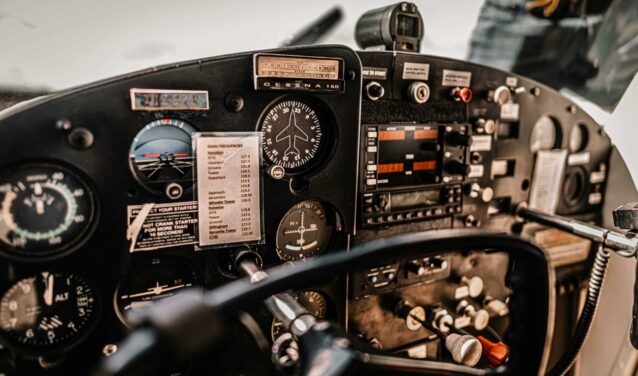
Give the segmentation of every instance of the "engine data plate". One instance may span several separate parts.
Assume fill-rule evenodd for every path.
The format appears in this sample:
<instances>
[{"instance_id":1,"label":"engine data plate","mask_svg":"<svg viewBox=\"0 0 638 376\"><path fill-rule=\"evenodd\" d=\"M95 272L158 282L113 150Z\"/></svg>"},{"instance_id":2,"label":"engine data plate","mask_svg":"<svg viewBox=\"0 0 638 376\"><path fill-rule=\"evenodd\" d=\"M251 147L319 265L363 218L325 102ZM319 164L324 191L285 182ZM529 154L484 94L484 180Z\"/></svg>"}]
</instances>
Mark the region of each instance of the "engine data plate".
<instances>
[{"instance_id":1,"label":"engine data plate","mask_svg":"<svg viewBox=\"0 0 638 376\"><path fill-rule=\"evenodd\" d=\"M227 133L214 132L210 133L196 133L192 141L196 155L196 192L199 210L198 215L198 225L199 247L225 246L240 243L260 243L263 239L260 168L261 164L261 132L237 132Z\"/></svg>"},{"instance_id":2,"label":"engine data plate","mask_svg":"<svg viewBox=\"0 0 638 376\"><path fill-rule=\"evenodd\" d=\"M254 58L255 90L282 90L339 93L344 91L343 70L343 60L332 58L299 56L281 55L255 54Z\"/></svg>"}]
</instances>

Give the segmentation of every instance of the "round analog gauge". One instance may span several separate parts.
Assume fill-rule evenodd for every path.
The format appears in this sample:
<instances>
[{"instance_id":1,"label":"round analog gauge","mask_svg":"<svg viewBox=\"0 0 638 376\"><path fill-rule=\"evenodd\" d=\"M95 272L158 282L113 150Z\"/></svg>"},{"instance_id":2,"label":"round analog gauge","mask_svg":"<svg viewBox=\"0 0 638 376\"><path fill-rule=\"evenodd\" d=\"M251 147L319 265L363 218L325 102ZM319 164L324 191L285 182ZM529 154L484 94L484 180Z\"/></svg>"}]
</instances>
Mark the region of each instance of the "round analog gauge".
<instances>
[{"instance_id":1,"label":"round analog gauge","mask_svg":"<svg viewBox=\"0 0 638 376\"><path fill-rule=\"evenodd\" d=\"M199 285L199 276L190 264L180 259L169 257L155 258L145 260L134 266L133 271L122 279L115 293L114 300L114 306L118 317L124 324L129 325L128 316L154 304L159 301L169 298L187 288Z\"/></svg>"},{"instance_id":2,"label":"round analog gauge","mask_svg":"<svg viewBox=\"0 0 638 376\"><path fill-rule=\"evenodd\" d=\"M135 137L130 148L129 157L132 170L142 185L154 193L161 193L166 191L168 186L175 184L179 185L182 191L191 188L193 183L193 172L194 158L192 148L192 134L196 131L191 125L181 120L165 118L148 123Z\"/></svg>"},{"instance_id":3,"label":"round analog gauge","mask_svg":"<svg viewBox=\"0 0 638 376\"><path fill-rule=\"evenodd\" d=\"M547 150L555 148L560 145L561 137L562 136L560 126L554 119L546 115L544 115L537 120L532 130L530 141L530 150L534 153L541 150Z\"/></svg>"},{"instance_id":4,"label":"round analog gauge","mask_svg":"<svg viewBox=\"0 0 638 376\"><path fill-rule=\"evenodd\" d=\"M326 298L320 293L316 291L308 290L294 294L294 297L303 307L307 309L309 313L319 319L323 319L327 316L328 306ZM282 322L275 318L272 323L271 332L272 340L275 340L287 330L284 326Z\"/></svg>"},{"instance_id":5,"label":"round analog gauge","mask_svg":"<svg viewBox=\"0 0 638 376\"><path fill-rule=\"evenodd\" d=\"M318 112L310 105L304 101L297 99L288 99L279 102L271 107L261 121L260 128L262 135L263 151L266 158L271 164L283 167L287 173L293 174L305 171L317 160L323 149L325 138L325 130Z\"/></svg>"},{"instance_id":6,"label":"round analog gauge","mask_svg":"<svg viewBox=\"0 0 638 376\"><path fill-rule=\"evenodd\" d=\"M587 145L588 141L588 131L586 126L582 124L578 124L573 127L571 133L570 132L569 148L571 152L579 152L585 149Z\"/></svg>"},{"instance_id":7,"label":"round analog gauge","mask_svg":"<svg viewBox=\"0 0 638 376\"><path fill-rule=\"evenodd\" d=\"M95 203L92 191L78 175L63 167L51 165L30 165L14 170L0 179L0 247L6 250L10 256L26 259L55 257L77 248L85 238L95 217Z\"/></svg>"},{"instance_id":8,"label":"round analog gauge","mask_svg":"<svg viewBox=\"0 0 638 376\"><path fill-rule=\"evenodd\" d=\"M286 213L280 222L277 230L276 241L276 251L281 260L292 261L309 257L323 251L327 246L331 238L333 227L328 224L326 212L322 204L318 201L308 200L295 205Z\"/></svg>"},{"instance_id":9,"label":"round analog gauge","mask_svg":"<svg viewBox=\"0 0 638 376\"><path fill-rule=\"evenodd\" d=\"M75 275L64 273L42 272L38 275L20 280L5 293L0 302L0 332L4 340L18 349L28 353L39 354L66 349L78 343L87 332L97 314L97 298L92 288L83 280Z\"/></svg>"}]
</instances>

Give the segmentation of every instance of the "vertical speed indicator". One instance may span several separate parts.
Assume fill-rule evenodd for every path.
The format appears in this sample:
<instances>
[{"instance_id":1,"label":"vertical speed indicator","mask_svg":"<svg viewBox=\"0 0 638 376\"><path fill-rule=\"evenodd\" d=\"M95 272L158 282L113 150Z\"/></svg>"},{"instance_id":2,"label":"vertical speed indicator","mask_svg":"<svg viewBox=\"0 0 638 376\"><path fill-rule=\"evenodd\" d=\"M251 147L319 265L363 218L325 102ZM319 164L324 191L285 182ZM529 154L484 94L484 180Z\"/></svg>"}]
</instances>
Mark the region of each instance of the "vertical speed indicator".
<instances>
[{"instance_id":1,"label":"vertical speed indicator","mask_svg":"<svg viewBox=\"0 0 638 376\"><path fill-rule=\"evenodd\" d=\"M318 110L306 101L299 99L285 99L272 106L261 120L260 127L262 134L263 149L265 157L271 164L283 167L288 174L294 174L306 171L313 166L324 151L326 132L325 125Z\"/></svg>"}]
</instances>

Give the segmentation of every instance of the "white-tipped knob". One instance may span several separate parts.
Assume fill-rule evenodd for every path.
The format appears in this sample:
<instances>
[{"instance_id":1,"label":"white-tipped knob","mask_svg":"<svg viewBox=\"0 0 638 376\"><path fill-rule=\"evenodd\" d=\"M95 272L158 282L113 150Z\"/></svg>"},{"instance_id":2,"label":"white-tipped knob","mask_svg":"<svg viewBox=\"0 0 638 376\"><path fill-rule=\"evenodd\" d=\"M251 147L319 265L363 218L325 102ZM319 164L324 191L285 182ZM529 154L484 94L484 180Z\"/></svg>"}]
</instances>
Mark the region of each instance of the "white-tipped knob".
<instances>
[{"instance_id":1,"label":"white-tipped knob","mask_svg":"<svg viewBox=\"0 0 638 376\"><path fill-rule=\"evenodd\" d=\"M482 353L482 347L478 339L470 335L461 335L454 333L448 335L445 342L445 346L452 355L453 358L456 363L471 367L477 364L481 357Z\"/></svg>"}]
</instances>

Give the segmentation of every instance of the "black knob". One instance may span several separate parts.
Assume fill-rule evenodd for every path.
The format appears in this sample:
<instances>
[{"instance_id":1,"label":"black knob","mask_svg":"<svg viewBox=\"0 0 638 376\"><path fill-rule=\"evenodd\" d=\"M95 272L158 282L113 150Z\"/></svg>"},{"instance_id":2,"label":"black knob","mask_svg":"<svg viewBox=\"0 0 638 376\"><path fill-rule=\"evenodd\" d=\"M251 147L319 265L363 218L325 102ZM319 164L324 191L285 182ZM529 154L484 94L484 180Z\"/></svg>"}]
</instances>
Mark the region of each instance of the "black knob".
<instances>
[{"instance_id":1,"label":"black knob","mask_svg":"<svg viewBox=\"0 0 638 376\"><path fill-rule=\"evenodd\" d=\"M472 143L472 137L466 134L460 133L462 132L454 131L456 132L452 132L446 137L447 143L453 146L466 147L470 146Z\"/></svg>"},{"instance_id":2,"label":"black knob","mask_svg":"<svg viewBox=\"0 0 638 376\"><path fill-rule=\"evenodd\" d=\"M375 101L383 97L384 93L384 89L382 85L375 81L371 81L373 82L368 83L365 88L366 89L366 93L369 99Z\"/></svg>"},{"instance_id":3,"label":"black knob","mask_svg":"<svg viewBox=\"0 0 638 376\"><path fill-rule=\"evenodd\" d=\"M458 161L452 160L454 161L448 161L444 166L445 169L448 173L456 175L465 175L469 174L471 169L470 166L466 165L465 164Z\"/></svg>"}]
</instances>

